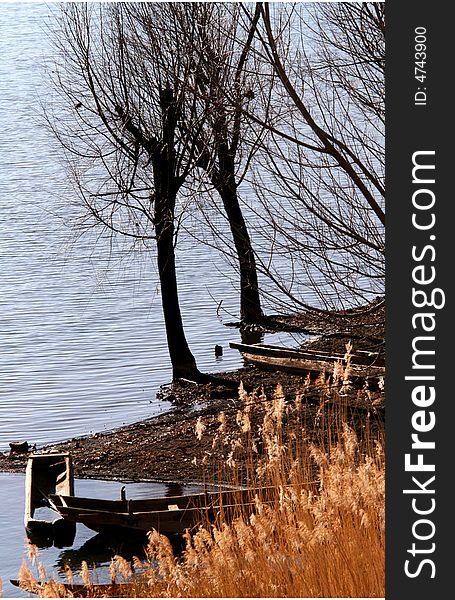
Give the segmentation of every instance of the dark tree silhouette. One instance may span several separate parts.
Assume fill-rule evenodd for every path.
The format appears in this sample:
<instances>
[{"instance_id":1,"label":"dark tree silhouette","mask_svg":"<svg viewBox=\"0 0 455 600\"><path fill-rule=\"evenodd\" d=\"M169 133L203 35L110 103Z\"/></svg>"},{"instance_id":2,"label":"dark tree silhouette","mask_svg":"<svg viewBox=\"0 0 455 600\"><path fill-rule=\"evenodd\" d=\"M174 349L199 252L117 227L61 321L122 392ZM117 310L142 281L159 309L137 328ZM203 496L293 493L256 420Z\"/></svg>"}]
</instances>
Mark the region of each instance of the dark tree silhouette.
<instances>
[{"instance_id":1,"label":"dark tree silhouette","mask_svg":"<svg viewBox=\"0 0 455 600\"><path fill-rule=\"evenodd\" d=\"M83 5L69 4L62 7L61 28L55 40L61 59L56 68L56 85L61 101L69 112L63 120L55 110L47 113L48 121L66 153L73 180L77 185L88 215L109 230L145 242L155 239L165 325L174 378L202 379L184 333L178 297L174 249L175 239L175 212L178 193L194 165L195 146L191 135L183 133L178 120L193 107L186 99L193 59L191 52L177 43L176 38L182 33L175 21L171 33L168 15L156 3L149 8L154 11L154 25L151 29L124 5ZM203 120L205 114L193 110L188 119ZM172 87L169 82L169 74L173 74ZM169 31L169 35L162 36L163 29Z\"/></svg>"}]
</instances>

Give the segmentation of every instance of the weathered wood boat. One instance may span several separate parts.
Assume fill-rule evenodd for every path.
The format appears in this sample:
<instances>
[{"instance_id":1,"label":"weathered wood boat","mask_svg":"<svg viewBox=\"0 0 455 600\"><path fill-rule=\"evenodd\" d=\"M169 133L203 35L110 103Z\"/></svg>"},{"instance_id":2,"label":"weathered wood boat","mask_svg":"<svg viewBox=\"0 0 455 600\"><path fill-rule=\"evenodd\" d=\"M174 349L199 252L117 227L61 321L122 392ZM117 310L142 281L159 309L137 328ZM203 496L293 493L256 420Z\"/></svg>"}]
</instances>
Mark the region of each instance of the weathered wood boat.
<instances>
[{"instance_id":1,"label":"weathered wood boat","mask_svg":"<svg viewBox=\"0 0 455 600\"><path fill-rule=\"evenodd\" d=\"M111 534L120 530L144 534L153 529L165 535L180 534L206 520L212 522L221 517L226 520L240 514L242 510L254 510L255 505L254 498L255 492L247 489L206 492L184 496L175 496L166 498L106 500L54 494L50 496L52 506L65 520L75 523L81 523L97 532ZM263 488L260 492L261 499L265 501L274 493L274 488Z\"/></svg>"},{"instance_id":2,"label":"weathered wood boat","mask_svg":"<svg viewBox=\"0 0 455 600\"><path fill-rule=\"evenodd\" d=\"M65 583L58 581L52 583L54 587L46 592L62 590L70 597L79 598L102 597L109 597L113 598L125 596L125 591L131 590L131 586L126 583L95 583L88 586L81 584L75 584ZM10 579L10 583L14 586L19 588L29 593L41 596L46 590L46 586L52 582L36 582L23 581L15 579Z\"/></svg>"},{"instance_id":3,"label":"weathered wood boat","mask_svg":"<svg viewBox=\"0 0 455 600\"><path fill-rule=\"evenodd\" d=\"M324 371L329 374L333 373L336 362L340 362L343 366L347 363L343 354L336 354L331 352L293 349L263 344L250 345L231 342L230 347L241 352L246 361L268 370L281 370L301 374ZM350 358L350 373L352 377L371 378L382 377L386 374L383 360L377 354L363 351L355 351Z\"/></svg>"},{"instance_id":4,"label":"weathered wood boat","mask_svg":"<svg viewBox=\"0 0 455 600\"><path fill-rule=\"evenodd\" d=\"M24 525L30 541L39 546L49 546L53 544L59 547L73 544L75 533L75 525L66 521L60 517L37 518L37 512L41 509L52 508L49 500L50 494L65 494L70 495L74 494L74 477L71 456L67 453L55 453L51 454L33 454L29 457L26 468ZM50 515L56 514L49 511Z\"/></svg>"}]
</instances>

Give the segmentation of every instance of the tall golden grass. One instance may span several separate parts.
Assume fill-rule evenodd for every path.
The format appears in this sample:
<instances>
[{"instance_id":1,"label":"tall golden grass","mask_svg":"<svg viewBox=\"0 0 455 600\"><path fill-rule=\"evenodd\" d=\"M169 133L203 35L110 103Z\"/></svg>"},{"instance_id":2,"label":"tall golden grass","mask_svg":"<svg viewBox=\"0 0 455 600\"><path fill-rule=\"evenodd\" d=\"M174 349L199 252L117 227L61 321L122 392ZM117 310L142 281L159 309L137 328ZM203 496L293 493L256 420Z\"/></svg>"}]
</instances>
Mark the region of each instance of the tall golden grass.
<instances>
[{"instance_id":1,"label":"tall golden grass","mask_svg":"<svg viewBox=\"0 0 455 600\"><path fill-rule=\"evenodd\" d=\"M113 558L110 570L112 582L118 584L114 595L129 597L384 597L384 461L382 432L372 435L366 418L356 432L346 422L346 404L349 393L348 360L330 382L323 374L316 382L308 382L293 402L287 402L280 386L270 400L261 393L248 394L240 387L243 405L236 416L237 429L227 431L225 413L218 415L219 426L213 437L213 445L226 445L226 460L222 467L224 474L231 469L231 483L247 482L251 489L252 508L239 507L234 517L226 521L221 514L216 523L201 522L198 530L185 533L185 549L181 555L175 557L169 540L155 531L150 532L146 560L135 559L132 565L119 556ZM319 390L320 406L314 414L311 433L308 418L302 419L302 411L309 388ZM37 590L42 597L65 597L72 593L51 580ZM81 575L91 597L110 596L113 592L95 587L85 563ZM47 580L42 570L35 577L25 563L20 572L20 579L29 586ZM199 419L195 433L199 438L207 434L204 423ZM255 424L255 414L261 407L261 420ZM68 581L72 582L73 574L68 570Z\"/></svg>"}]
</instances>

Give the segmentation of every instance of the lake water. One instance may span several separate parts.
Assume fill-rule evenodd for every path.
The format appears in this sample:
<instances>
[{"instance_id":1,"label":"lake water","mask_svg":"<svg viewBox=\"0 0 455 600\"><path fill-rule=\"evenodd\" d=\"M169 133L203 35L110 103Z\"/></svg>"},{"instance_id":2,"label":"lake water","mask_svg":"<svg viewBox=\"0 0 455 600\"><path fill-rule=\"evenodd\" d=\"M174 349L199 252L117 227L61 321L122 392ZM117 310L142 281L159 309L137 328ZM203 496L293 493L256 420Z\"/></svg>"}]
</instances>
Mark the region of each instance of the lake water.
<instances>
[{"instance_id":1,"label":"lake water","mask_svg":"<svg viewBox=\"0 0 455 600\"><path fill-rule=\"evenodd\" d=\"M41 444L112 427L152 416L170 407L154 398L159 386L169 382L171 374L165 336L154 258L144 251L127 252L118 241L111 242L98 231L79 237L68 225L69 205L74 199L48 133L37 124L38 99L49 93L40 65L48 49L43 28L51 9L43 4L0 4L0 187L0 268L1 276L0 299L1 320L0 331L0 452L8 448L8 441L25 439L32 444ZM179 283L181 303L187 338L202 371L237 369L242 363L239 353L228 348L229 341L239 339L238 331L222 324L238 318L238 297L231 280L236 277L221 257L206 247L182 236L178 243ZM215 343L224 346L223 358L217 359L214 354ZM217 308L221 300L223 310L217 316Z\"/></svg>"},{"instance_id":2,"label":"lake water","mask_svg":"<svg viewBox=\"0 0 455 600\"><path fill-rule=\"evenodd\" d=\"M107 429L156 415L170 408L169 403L157 401L155 395L161 385L169 382L171 376L154 259L144 251L129 252L117 241L112 242L97 231L79 238L67 224L73 197L48 133L36 123L39 99L49 94L40 66L49 51L43 27L53 8L44 4L0 3L0 312L0 451L7 451L9 441L24 440L38 445ZM187 337L201 371L234 370L243 364L239 352L229 349L228 343L239 339L238 331L223 324L238 319L238 296L232 284L236 277L220 256L203 245L181 237L178 248L180 299ZM23 508L23 476L0 474L0 573L4 580L15 577L24 553ZM60 560L61 552L46 550L45 563L52 568ZM92 534L80 531L75 548L80 547ZM215 358L214 344L224 346L223 358ZM5 586L4 595L20 596L21 592ZM105 484L98 490L105 496L112 490ZM222 311L217 315L217 307L222 300Z\"/></svg>"},{"instance_id":3,"label":"lake water","mask_svg":"<svg viewBox=\"0 0 455 600\"><path fill-rule=\"evenodd\" d=\"M10 579L16 579L23 559L27 561L35 576L37 563L42 561L48 575L64 581L63 568L65 564L69 564L76 574L80 572L82 560L86 560L93 574L93 565L96 565L96 572L100 582L108 581L108 566L112 555L121 550L127 559L134 555L140 555L142 549L140 544L131 544L116 548L111 547L94 532L78 523L76 537L71 548L42 548L38 550L38 558L33 566L28 556L23 523L24 491L24 475L0 474L1 497L0 512L0 529L3 536L8 531L8 541L2 540L0 559L0 576L3 582L3 597L28 597L30 595L11 585ZM87 480L75 480L75 492L85 497L101 497L109 499L119 499L121 486L125 485L127 498L136 498L161 497L175 493L168 485L155 483L141 484ZM181 491L184 495L200 491L196 486L184 486Z\"/></svg>"}]
</instances>

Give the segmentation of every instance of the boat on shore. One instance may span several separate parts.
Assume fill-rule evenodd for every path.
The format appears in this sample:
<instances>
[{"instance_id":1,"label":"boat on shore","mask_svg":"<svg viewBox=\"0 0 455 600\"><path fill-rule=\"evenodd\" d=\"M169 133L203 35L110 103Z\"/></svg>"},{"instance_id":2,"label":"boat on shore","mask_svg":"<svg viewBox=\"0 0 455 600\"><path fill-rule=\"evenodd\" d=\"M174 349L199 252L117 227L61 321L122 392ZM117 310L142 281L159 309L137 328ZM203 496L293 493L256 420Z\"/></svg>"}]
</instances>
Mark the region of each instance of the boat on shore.
<instances>
[{"instance_id":1,"label":"boat on shore","mask_svg":"<svg viewBox=\"0 0 455 600\"><path fill-rule=\"evenodd\" d=\"M69 453L54 453L50 454L31 454L26 465L24 524L27 536L32 543L41 547L53 546L60 547L72 545L75 535L75 525L66 521L58 515L55 519L55 513L47 510L52 508L50 501L51 494L74 494L74 477L71 457Z\"/></svg>"},{"instance_id":2,"label":"boat on shore","mask_svg":"<svg viewBox=\"0 0 455 600\"><path fill-rule=\"evenodd\" d=\"M310 372L319 372L324 371L329 374L333 374L336 362L346 366L345 355L319 350L315 351L307 349L293 349L264 344L255 344L251 345L231 342L230 347L241 352L245 360L261 368L269 370L280 370L305 375ZM362 378L378 378L385 376L385 368L383 359L376 353L357 351L350 355L349 367L351 376Z\"/></svg>"},{"instance_id":3,"label":"boat on shore","mask_svg":"<svg viewBox=\"0 0 455 600\"><path fill-rule=\"evenodd\" d=\"M258 506L279 501L280 491L276 486L229 488L221 488L214 491L212 487L197 493L142 499L127 499L124 486L120 491L120 499L116 500L75 496L71 458L69 454L31 455L27 468L27 491L25 521L28 533L44 537L48 545L72 545L78 522L96 532L108 537L123 539L125 535L143 537L152 529L169 537L178 536L202 524L206 525L221 522L229 522L238 516L247 516L256 511ZM50 508L57 519L48 520L36 519L34 513L40 507ZM314 487L314 482L307 482L305 486Z\"/></svg>"}]
</instances>

